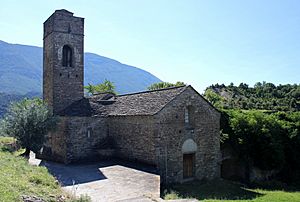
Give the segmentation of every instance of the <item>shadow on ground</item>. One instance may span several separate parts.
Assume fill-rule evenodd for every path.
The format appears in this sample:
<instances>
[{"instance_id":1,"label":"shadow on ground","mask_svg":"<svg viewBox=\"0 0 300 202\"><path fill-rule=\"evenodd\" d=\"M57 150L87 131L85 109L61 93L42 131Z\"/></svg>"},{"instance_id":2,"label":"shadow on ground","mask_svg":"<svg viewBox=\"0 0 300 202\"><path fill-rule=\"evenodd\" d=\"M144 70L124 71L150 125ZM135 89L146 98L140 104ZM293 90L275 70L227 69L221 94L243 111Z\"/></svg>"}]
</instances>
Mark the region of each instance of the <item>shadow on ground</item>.
<instances>
[{"instance_id":1,"label":"shadow on ground","mask_svg":"<svg viewBox=\"0 0 300 202\"><path fill-rule=\"evenodd\" d=\"M45 166L51 174L60 182L64 190L78 196L83 195L87 195L91 197L92 201L102 202L127 200L128 201L132 201L132 199L138 199L134 201L144 201L145 197L159 198L160 182L160 176L149 172L155 172L155 168L153 167L137 163L122 161L115 159L97 162L90 162L68 165L45 161L41 162L31 159L31 162L35 165Z\"/></svg>"},{"instance_id":2,"label":"shadow on ground","mask_svg":"<svg viewBox=\"0 0 300 202\"><path fill-rule=\"evenodd\" d=\"M104 166L106 166L111 165L107 163L103 165L102 164L78 165L69 165L61 164L53 162L45 161L41 161L40 166L46 167L51 174L60 182L62 186L68 186L72 185L85 183L92 182L94 181L107 179L105 175L99 170L99 167Z\"/></svg>"},{"instance_id":3,"label":"shadow on ground","mask_svg":"<svg viewBox=\"0 0 300 202\"><path fill-rule=\"evenodd\" d=\"M111 166L119 165L137 170L146 172L156 174L156 170L154 167L147 165L131 162L124 161L117 159L113 160L107 161L102 161L97 163L93 162L89 163L85 163L71 164L67 165L48 161L42 161L38 166L43 166L47 168L50 173L60 182L62 186L68 186L72 185L86 183L101 180L107 179L107 177L102 173L100 169Z\"/></svg>"},{"instance_id":4,"label":"shadow on ground","mask_svg":"<svg viewBox=\"0 0 300 202\"><path fill-rule=\"evenodd\" d=\"M252 189L261 189L271 191L279 191L277 190L288 192L299 192L300 190L300 183L290 183L288 184L284 182L276 180L267 180L269 181L265 181L257 183L252 183L249 187Z\"/></svg>"},{"instance_id":5,"label":"shadow on ground","mask_svg":"<svg viewBox=\"0 0 300 202\"><path fill-rule=\"evenodd\" d=\"M223 200L221 199L232 200L251 200L264 195L247 189L242 184L234 183L229 181L223 180L216 180L214 181L204 183L197 181L181 184L171 186L171 189L164 190L162 194L163 198L169 194L176 194L180 198L194 198L198 200L212 199L216 199Z\"/></svg>"}]
</instances>

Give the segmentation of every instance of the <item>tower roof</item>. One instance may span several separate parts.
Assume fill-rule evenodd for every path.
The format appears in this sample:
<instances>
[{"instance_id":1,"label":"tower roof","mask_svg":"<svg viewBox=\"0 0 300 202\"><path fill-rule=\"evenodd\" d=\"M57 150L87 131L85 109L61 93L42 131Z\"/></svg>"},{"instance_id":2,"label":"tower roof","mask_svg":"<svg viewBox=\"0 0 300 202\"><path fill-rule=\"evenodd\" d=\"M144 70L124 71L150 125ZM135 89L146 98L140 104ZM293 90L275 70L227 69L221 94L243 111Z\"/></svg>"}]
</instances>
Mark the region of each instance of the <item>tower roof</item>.
<instances>
[{"instance_id":1,"label":"tower roof","mask_svg":"<svg viewBox=\"0 0 300 202\"><path fill-rule=\"evenodd\" d=\"M57 13L69 15L73 16L73 13L65 9L58 9L60 10L55 10L55 13Z\"/></svg>"}]
</instances>

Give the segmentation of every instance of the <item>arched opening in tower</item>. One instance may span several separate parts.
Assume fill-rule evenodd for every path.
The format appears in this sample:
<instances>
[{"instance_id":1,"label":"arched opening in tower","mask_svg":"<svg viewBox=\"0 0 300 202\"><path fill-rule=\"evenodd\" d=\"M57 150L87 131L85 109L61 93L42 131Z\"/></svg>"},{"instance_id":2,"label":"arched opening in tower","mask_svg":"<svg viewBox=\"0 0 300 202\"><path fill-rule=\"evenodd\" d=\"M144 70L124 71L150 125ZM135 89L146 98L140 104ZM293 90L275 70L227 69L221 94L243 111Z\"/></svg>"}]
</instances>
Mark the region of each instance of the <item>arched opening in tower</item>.
<instances>
[{"instance_id":1,"label":"arched opening in tower","mask_svg":"<svg viewBox=\"0 0 300 202\"><path fill-rule=\"evenodd\" d=\"M63 47L63 58L62 65L65 67L72 67L72 49L69 47L71 46L65 45Z\"/></svg>"}]
</instances>

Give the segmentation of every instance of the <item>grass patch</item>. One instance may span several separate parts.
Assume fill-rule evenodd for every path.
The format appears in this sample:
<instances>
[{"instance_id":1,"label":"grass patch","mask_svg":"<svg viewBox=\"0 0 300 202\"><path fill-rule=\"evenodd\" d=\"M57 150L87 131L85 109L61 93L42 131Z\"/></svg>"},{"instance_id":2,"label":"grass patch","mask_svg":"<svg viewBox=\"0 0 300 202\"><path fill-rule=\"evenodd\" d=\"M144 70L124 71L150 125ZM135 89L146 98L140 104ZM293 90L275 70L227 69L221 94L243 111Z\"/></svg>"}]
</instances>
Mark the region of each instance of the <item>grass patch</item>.
<instances>
[{"instance_id":1,"label":"grass patch","mask_svg":"<svg viewBox=\"0 0 300 202\"><path fill-rule=\"evenodd\" d=\"M16 145L15 143L15 139L11 137L1 137L0 135L0 150L3 151L7 151L11 152L15 149L12 148Z\"/></svg>"},{"instance_id":2,"label":"grass patch","mask_svg":"<svg viewBox=\"0 0 300 202\"><path fill-rule=\"evenodd\" d=\"M17 201L22 201L21 198L22 195L35 196L43 199L47 201L56 201L62 194L60 187L56 182L54 177L49 174L46 168L42 167L32 166L28 164L27 160L21 157L16 156L13 154L8 152L0 151L0 201L6 202Z\"/></svg>"},{"instance_id":3,"label":"grass patch","mask_svg":"<svg viewBox=\"0 0 300 202\"><path fill-rule=\"evenodd\" d=\"M257 188L246 188L244 185L224 180L216 180L211 182L203 183L197 181L190 183L174 185L163 193L163 198L167 200L172 199L181 199L194 198L198 200L205 201L213 202L218 201L226 201L243 202L247 201L260 202L268 202L270 201L275 202L280 201L293 202L300 201L300 191L269 190Z\"/></svg>"},{"instance_id":4,"label":"grass patch","mask_svg":"<svg viewBox=\"0 0 300 202\"><path fill-rule=\"evenodd\" d=\"M90 198L87 196L82 196L77 199L73 199L65 193L64 194L60 186L52 175L48 171L45 167L41 167L33 166L28 164L28 160L24 158L19 156L23 152L19 150L17 151L10 151L10 145L14 144L15 140L10 137L0 137L0 202L22 202L22 196L27 196L39 198L45 201L54 202L58 201L81 202L89 202ZM64 198L66 200L61 200Z\"/></svg>"},{"instance_id":5,"label":"grass patch","mask_svg":"<svg viewBox=\"0 0 300 202\"><path fill-rule=\"evenodd\" d=\"M7 145L5 144L10 144L15 142L15 139L12 137L5 137L1 136L3 137L0 136L0 146Z\"/></svg>"}]
</instances>

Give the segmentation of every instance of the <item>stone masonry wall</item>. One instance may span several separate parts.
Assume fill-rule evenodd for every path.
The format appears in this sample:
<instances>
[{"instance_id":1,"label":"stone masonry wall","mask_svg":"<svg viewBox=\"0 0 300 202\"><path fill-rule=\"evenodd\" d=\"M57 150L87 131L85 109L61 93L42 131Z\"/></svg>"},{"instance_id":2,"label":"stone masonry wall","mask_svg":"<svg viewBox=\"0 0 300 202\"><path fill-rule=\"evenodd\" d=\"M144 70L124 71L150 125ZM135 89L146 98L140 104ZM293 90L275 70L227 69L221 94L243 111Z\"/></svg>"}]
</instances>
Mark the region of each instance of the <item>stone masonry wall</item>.
<instances>
[{"instance_id":1,"label":"stone masonry wall","mask_svg":"<svg viewBox=\"0 0 300 202\"><path fill-rule=\"evenodd\" d=\"M108 134L107 126L105 118L89 117L59 117L59 122L55 131L49 133L41 154L37 154L37 157L47 160L51 160L68 164L69 163L81 161L88 161L97 160L99 156L99 146L101 142L106 141Z\"/></svg>"},{"instance_id":2,"label":"stone masonry wall","mask_svg":"<svg viewBox=\"0 0 300 202\"><path fill-rule=\"evenodd\" d=\"M68 135L66 143L67 147L67 162L86 161L96 160L98 154L99 144L107 138L108 133L107 126L105 118L93 117L68 117Z\"/></svg>"},{"instance_id":3,"label":"stone masonry wall","mask_svg":"<svg viewBox=\"0 0 300 202\"><path fill-rule=\"evenodd\" d=\"M182 146L185 140L190 139L194 140L196 142L198 149L195 155L195 177L198 179L211 179L220 177L220 141L219 143L220 114L199 95L191 88L187 88L182 94L177 97L155 116L155 122L157 129L155 132L156 136L156 154L162 182L164 183L183 182L183 159ZM194 126L187 125L185 122L185 110L187 106L191 106L194 111L191 118L193 119Z\"/></svg>"},{"instance_id":4,"label":"stone masonry wall","mask_svg":"<svg viewBox=\"0 0 300 202\"><path fill-rule=\"evenodd\" d=\"M156 165L154 131L153 117L149 116L127 116L123 117L120 116L116 117L109 117L109 134L115 139L116 156L120 158L147 163L149 164Z\"/></svg>"},{"instance_id":5,"label":"stone masonry wall","mask_svg":"<svg viewBox=\"0 0 300 202\"><path fill-rule=\"evenodd\" d=\"M68 125L67 118L63 117L60 117L57 126L56 130L49 132L46 137L47 137L41 153L36 154L38 158L43 158L41 159L56 161L65 163L66 157L67 148L66 147L66 139L68 131Z\"/></svg>"},{"instance_id":6,"label":"stone masonry wall","mask_svg":"<svg viewBox=\"0 0 300 202\"><path fill-rule=\"evenodd\" d=\"M54 113L58 113L63 109L79 99L83 98L83 82L84 74L83 68L84 56L83 54L84 22L83 18L73 16L73 14L65 10L57 10L44 22L44 36L43 63L44 61L43 70L43 98L53 109ZM62 62L63 58L63 48L65 44L70 47L72 51L72 63L71 67L65 67Z\"/></svg>"}]
</instances>

